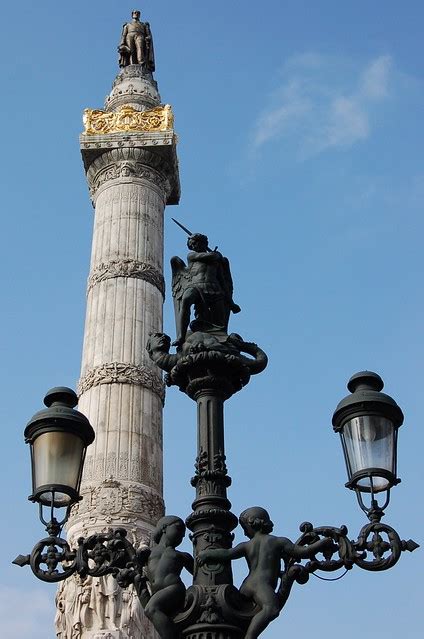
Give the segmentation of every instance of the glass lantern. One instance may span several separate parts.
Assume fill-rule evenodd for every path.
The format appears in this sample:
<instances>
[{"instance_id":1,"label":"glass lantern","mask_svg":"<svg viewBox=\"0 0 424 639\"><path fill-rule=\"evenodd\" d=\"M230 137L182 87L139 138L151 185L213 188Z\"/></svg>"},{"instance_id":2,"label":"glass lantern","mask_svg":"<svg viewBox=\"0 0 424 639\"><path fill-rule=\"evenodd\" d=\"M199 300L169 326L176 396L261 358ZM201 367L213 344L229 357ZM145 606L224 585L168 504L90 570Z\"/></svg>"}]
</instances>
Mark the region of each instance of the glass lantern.
<instances>
[{"instance_id":1,"label":"glass lantern","mask_svg":"<svg viewBox=\"0 0 424 639\"><path fill-rule=\"evenodd\" d=\"M403 415L401 409L391 397L381 392L384 384L380 376L370 371L365 371L356 374L350 378L347 386L351 394L339 403L333 416L333 426L335 431L340 433L348 475L347 487L357 491L373 494L388 490L400 481L397 477L397 434L399 426L403 423Z\"/></svg>"},{"instance_id":2,"label":"glass lantern","mask_svg":"<svg viewBox=\"0 0 424 639\"><path fill-rule=\"evenodd\" d=\"M74 409L78 402L78 398L73 390L65 387L57 387L49 390L44 399L47 409L42 410L35 414L28 424L25 430L25 441L30 444L32 471L32 492L29 499L43 506L59 507L69 507L74 503L80 500L79 492L86 449L94 440L94 431L86 417Z\"/></svg>"}]
</instances>

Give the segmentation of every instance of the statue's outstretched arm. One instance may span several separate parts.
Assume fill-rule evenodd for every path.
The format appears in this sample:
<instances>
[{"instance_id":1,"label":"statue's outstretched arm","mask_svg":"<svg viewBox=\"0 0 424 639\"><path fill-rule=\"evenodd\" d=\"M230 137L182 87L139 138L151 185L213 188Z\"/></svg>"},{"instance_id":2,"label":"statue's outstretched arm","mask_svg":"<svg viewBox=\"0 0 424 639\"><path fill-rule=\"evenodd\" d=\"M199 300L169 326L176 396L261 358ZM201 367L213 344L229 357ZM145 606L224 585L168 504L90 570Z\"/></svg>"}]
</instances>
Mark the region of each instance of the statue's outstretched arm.
<instances>
[{"instance_id":1,"label":"statue's outstretched arm","mask_svg":"<svg viewBox=\"0 0 424 639\"><path fill-rule=\"evenodd\" d=\"M188 553L184 552L180 554L182 554L183 564L185 568L189 573L193 575L194 573L194 560L192 556Z\"/></svg>"},{"instance_id":2,"label":"statue's outstretched arm","mask_svg":"<svg viewBox=\"0 0 424 639\"><path fill-rule=\"evenodd\" d=\"M217 260L221 258L221 254L216 251L211 251L207 252L192 252L188 254L188 261L198 261L208 263L216 262Z\"/></svg>"},{"instance_id":3,"label":"statue's outstretched arm","mask_svg":"<svg viewBox=\"0 0 424 639\"><path fill-rule=\"evenodd\" d=\"M199 565L201 565L210 560L223 561L229 561L235 559L241 558L246 556L246 542L242 542L233 548L227 549L207 549L200 552L197 556L196 560Z\"/></svg>"},{"instance_id":4,"label":"statue's outstretched arm","mask_svg":"<svg viewBox=\"0 0 424 639\"><path fill-rule=\"evenodd\" d=\"M333 541L329 538L325 538L317 541L311 544L303 546L294 544L288 540L286 541L290 544L290 548L287 553L296 560L310 558L314 557L317 553L321 552L330 547L333 546Z\"/></svg>"}]
</instances>

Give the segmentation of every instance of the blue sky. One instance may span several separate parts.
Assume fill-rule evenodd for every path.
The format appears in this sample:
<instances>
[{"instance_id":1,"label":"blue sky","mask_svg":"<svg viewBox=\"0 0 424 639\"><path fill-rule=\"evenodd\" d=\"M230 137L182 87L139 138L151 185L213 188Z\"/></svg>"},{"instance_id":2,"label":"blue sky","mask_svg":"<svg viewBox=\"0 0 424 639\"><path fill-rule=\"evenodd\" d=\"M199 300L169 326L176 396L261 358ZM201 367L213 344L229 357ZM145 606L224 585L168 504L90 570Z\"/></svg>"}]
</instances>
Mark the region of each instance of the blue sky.
<instances>
[{"instance_id":1,"label":"blue sky","mask_svg":"<svg viewBox=\"0 0 424 639\"><path fill-rule=\"evenodd\" d=\"M352 373L367 368L379 372L406 415L399 437L399 474L403 482L394 489L386 517L403 538L419 540L423 526L422 503L423 265L422 257L424 184L422 111L423 93L422 27L424 14L422 2L309 0L250 2L147 1L139 7L153 29L157 60L156 76L163 101L173 105L178 135L182 193L181 205L167 209L165 275L170 282L169 257L185 254L185 238L170 220L171 214L195 231L203 232L231 259L236 300L243 308L229 326L248 340L257 341L270 356L268 368L226 407L227 461L234 482L229 494L235 513L257 503L269 508L277 533L296 539L301 521L347 526L353 539L365 521L353 494L344 488L345 471L339 442L331 427L331 416ZM107 0L30 3L3 6L0 42L3 206L1 371L3 444L1 479L3 490L2 560L0 590L3 636L10 638L53 639L53 590L8 562L19 553L28 552L43 533L35 507L25 500L30 491L29 456L22 435L27 420L40 408L45 391L56 384L75 386L79 371L93 217L78 147L84 107L100 108L118 70L116 48L122 24L129 18L132 4ZM419 639L423 624L422 549L386 573L374 574L355 569L339 582L326 584L315 579L294 589L284 612L262 635L270 639L289 636L361 637ZM168 512L187 516L194 494L189 484L195 455L195 406L173 388L167 394L164 428L166 504ZM165 331L174 334L172 305L168 295L165 308ZM241 560L235 576L240 580L246 571Z\"/></svg>"}]
</instances>

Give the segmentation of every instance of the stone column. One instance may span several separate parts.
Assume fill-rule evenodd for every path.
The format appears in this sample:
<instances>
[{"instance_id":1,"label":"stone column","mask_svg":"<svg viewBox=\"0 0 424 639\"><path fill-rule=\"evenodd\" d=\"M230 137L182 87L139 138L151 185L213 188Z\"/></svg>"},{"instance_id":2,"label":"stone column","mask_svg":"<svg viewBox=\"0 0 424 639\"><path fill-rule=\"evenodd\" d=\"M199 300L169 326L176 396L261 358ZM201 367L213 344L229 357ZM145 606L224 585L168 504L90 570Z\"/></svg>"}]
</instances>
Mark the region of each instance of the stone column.
<instances>
[{"instance_id":1,"label":"stone column","mask_svg":"<svg viewBox=\"0 0 424 639\"><path fill-rule=\"evenodd\" d=\"M84 499L74 508L68 527L68 539L73 547L78 537L118 527L126 528L130 540L137 546L148 543L151 530L164 512L162 493L162 414L164 387L160 370L149 359L145 347L149 334L162 331L162 310L164 295L163 262L163 216L165 205L179 203L179 182L172 114L169 106L161 107L155 81L136 64L121 71L106 102L106 111L85 111L86 132L81 136L81 148L95 214L81 373L79 384L79 410L87 416L96 431L96 440L87 452L81 492ZM144 616L134 592L120 590L113 577L81 581L77 578L66 581L58 592L57 634L64 639L88 639L143 638L156 636Z\"/></svg>"}]
</instances>

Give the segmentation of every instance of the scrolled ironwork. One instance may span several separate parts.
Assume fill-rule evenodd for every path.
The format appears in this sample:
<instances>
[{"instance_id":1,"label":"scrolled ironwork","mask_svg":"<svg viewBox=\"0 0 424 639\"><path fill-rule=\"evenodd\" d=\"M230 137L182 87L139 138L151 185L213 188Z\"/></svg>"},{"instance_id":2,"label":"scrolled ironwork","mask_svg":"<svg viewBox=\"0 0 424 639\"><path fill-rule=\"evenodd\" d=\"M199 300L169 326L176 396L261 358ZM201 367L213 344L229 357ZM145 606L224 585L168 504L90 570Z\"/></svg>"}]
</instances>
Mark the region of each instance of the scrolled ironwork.
<instances>
[{"instance_id":1,"label":"scrolled ironwork","mask_svg":"<svg viewBox=\"0 0 424 639\"><path fill-rule=\"evenodd\" d=\"M71 551L70 547L65 539L58 537L48 537L39 541L34 547L29 558L29 564L33 573L42 581L54 583L66 579L75 571L74 566L75 553ZM58 570L59 565L63 570Z\"/></svg>"},{"instance_id":2,"label":"scrolled ironwork","mask_svg":"<svg viewBox=\"0 0 424 639\"><path fill-rule=\"evenodd\" d=\"M43 581L54 583L65 580L76 572L82 577L90 576L98 577L110 574L117 576L120 571L126 569L134 559L136 552L133 546L126 538L127 532L122 527L107 533L91 535L88 539L79 538L76 550L72 550L65 539L58 536L49 536L39 541L34 547L30 555L20 555L12 562L20 566L30 565L32 571L36 577Z\"/></svg>"},{"instance_id":3,"label":"scrolled ironwork","mask_svg":"<svg viewBox=\"0 0 424 639\"><path fill-rule=\"evenodd\" d=\"M304 522L300 527L300 531L304 534L297 540L296 545L305 546L326 538L331 539L333 543L328 545L328 547L321 551L324 559L318 559L316 555L305 564L305 569L310 573L320 570L327 572L332 572L344 567L348 569L352 568L353 564L353 550L352 545L347 536L349 530L343 524L340 528L328 526L324 526L315 528L308 522ZM332 558L337 554L337 559Z\"/></svg>"},{"instance_id":4,"label":"scrolled ironwork","mask_svg":"<svg viewBox=\"0 0 424 639\"><path fill-rule=\"evenodd\" d=\"M290 582L306 583L310 574L317 571L332 572L344 568L349 571L354 566L370 571L384 571L394 566L398 561L403 551L411 552L420 546L412 540L401 540L397 532L389 525L374 521L363 526L356 541L349 540L347 526L338 527L324 526L315 528L308 522L301 524L300 529L303 534L295 543L299 546L308 546L324 538L331 539L333 543L318 553L324 558L318 558L316 554L304 564L298 562L292 558L286 565L281 575L281 582L280 591L284 589L284 584Z\"/></svg>"},{"instance_id":5,"label":"scrolled ironwork","mask_svg":"<svg viewBox=\"0 0 424 639\"><path fill-rule=\"evenodd\" d=\"M361 568L370 571L381 571L389 569L397 563L403 550L403 543L398 534L391 526L378 522L371 522L362 528L354 545L356 551L355 560L355 564Z\"/></svg>"},{"instance_id":6,"label":"scrolled ironwork","mask_svg":"<svg viewBox=\"0 0 424 639\"><path fill-rule=\"evenodd\" d=\"M415 550L418 546L413 540L401 540L397 532L390 526L377 521L371 521L360 530L357 540L353 541L348 538L348 528L343 525L339 527L325 526L315 527L309 522L302 523L299 528L302 534L294 544L285 538L277 538L261 531L262 539L266 537L271 540L271 544L282 544L284 566L279 575L279 583L275 593L278 603L274 617L283 609L290 595L294 582L303 585L307 583L311 574L318 572L330 573L344 568L347 572L355 566L369 571L383 571L395 566L402 552ZM142 605L149 613L148 604L152 596L149 584L149 560L152 550L146 547L136 550L128 540L126 529L120 528L106 532L79 539L77 549L71 549L66 540L55 534L40 540L34 547L30 555L20 555L13 562L20 566L30 565L32 571L39 580L52 583L64 580L76 573L83 577L99 577L109 574L113 575L121 587L125 588L133 584ZM260 600L246 596L246 589L239 590L230 584L194 585L187 590L184 604L174 613L172 624L178 631L201 624L223 626L229 623L234 627L246 629L261 609ZM215 553L217 566L222 570L224 564L242 556L242 552L207 550L203 554L198 567L207 559L213 558ZM163 518L165 528L180 520L175 517ZM57 531L57 525L50 524L47 529ZM208 574L213 571L210 564L205 567ZM175 557L186 555L177 551ZM252 547L252 553L258 552ZM280 561L276 554L275 561Z\"/></svg>"}]
</instances>

